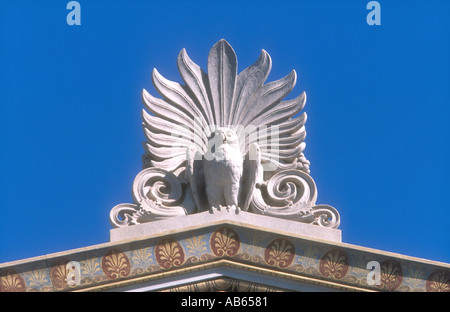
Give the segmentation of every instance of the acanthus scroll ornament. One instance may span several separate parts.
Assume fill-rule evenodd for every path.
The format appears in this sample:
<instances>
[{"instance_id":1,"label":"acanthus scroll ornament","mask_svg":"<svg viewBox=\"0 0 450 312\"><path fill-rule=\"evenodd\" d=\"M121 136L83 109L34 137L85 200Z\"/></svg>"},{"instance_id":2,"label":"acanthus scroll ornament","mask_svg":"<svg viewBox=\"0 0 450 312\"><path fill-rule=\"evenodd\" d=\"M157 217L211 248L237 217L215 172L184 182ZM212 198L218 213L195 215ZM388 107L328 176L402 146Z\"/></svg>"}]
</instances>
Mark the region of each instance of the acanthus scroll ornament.
<instances>
[{"instance_id":1,"label":"acanthus scroll ornament","mask_svg":"<svg viewBox=\"0 0 450 312\"><path fill-rule=\"evenodd\" d=\"M141 96L146 110L142 110L143 128L147 140L144 145L143 169L136 177L132 187L133 203L116 205L111 211L110 220L113 227L120 227L206 211L214 212L220 208L235 212L244 211L335 228L339 226L339 213L333 207L326 205L316 205L317 188L310 174L309 163L304 154L306 113L301 113L306 101L305 91L292 100L281 101L296 85L296 74L294 70L284 78L264 84L272 67L270 55L264 49L255 63L238 74L236 54L227 41L221 39L212 48L208 57L207 74L191 60L183 48L176 60L184 85L164 79L155 68L152 75L153 84L163 99L155 98L144 89Z\"/></svg>"}]
</instances>

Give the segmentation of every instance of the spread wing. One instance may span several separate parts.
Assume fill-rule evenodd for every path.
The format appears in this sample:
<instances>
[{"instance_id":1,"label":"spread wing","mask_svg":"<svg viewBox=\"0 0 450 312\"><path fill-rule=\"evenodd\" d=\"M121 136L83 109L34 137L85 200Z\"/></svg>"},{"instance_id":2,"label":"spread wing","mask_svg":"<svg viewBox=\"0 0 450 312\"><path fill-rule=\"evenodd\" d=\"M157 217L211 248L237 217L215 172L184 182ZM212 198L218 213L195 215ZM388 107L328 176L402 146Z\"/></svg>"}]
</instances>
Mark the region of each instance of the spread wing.
<instances>
[{"instance_id":1,"label":"spread wing","mask_svg":"<svg viewBox=\"0 0 450 312\"><path fill-rule=\"evenodd\" d=\"M305 127L306 113L297 116L304 107L306 100L305 92L296 98L285 101L281 100L294 88L296 81L296 74L293 70L289 75L277 81L262 85L264 75L249 75L244 72L238 76L238 82L241 75L243 80L249 80L253 82L239 83L246 86L240 93L249 93L253 96L242 96L249 99L238 103L237 109L240 113L235 118L234 125L240 125L238 132L239 142L244 143L241 147L246 153L251 143L258 143L261 154L261 160L266 169L272 170L276 168L282 169L297 168L299 160L305 160L302 153L306 145L304 141L306 134ZM262 61L256 63L249 68L255 67L253 71L259 72L264 68L270 68ZM260 59L270 59L267 53L263 51ZM259 80L258 84L253 80Z\"/></svg>"},{"instance_id":2,"label":"spread wing","mask_svg":"<svg viewBox=\"0 0 450 312\"><path fill-rule=\"evenodd\" d=\"M262 163L265 164L265 169L273 170L273 168L283 169L304 167L304 163L309 164L302 153L306 146L304 142L306 135L305 127L306 113L299 115L306 102L306 96L305 91L292 100L282 101L285 96L291 92L296 83L296 74L295 70L282 79L264 84L271 70L271 58L266 51L262 50L258 60L252 65L244 70L237 76L233 101L231 105L229 120L230 127L235 129L238 134L242 154L247 154L252 143L257 143L260 150Z\"/></svg>"},{"instance_id":3,"label":"spread wing","mask_svg":"<svg viewBox=\"0 0 450 312\"><path fill-rule=\"evenodd\" d=\"M253 143L249 146L249 150L244 160L243 167L243 176L246 178L242 180L242 184L240 190L239 198L240 204L242 210L247 211L249 207L253 195L253 191L258 182L259 183L263 182L263 169L261 165L261 153L259 147L257 143Z\"/></svg>"},{"instance_id":4,"label":"spread wing","mask_svg":"<svg viewBox=\"0 0 450 312\"><path fill-rule=\"evenodd\" d=\"M211 131L210 127L214 124L207 88L206 75L200 68L191 61L183 48L178 57L178 67L181 75L186 85L170 81L161 76L156 69L153 70L152 79L154 85L158 92L162 95L163 99L155 98L144 89L142 93L143 102L150 114L143 110L142 114L144 131L147 139L145 143L144 167L156 166L169 171L174 171L178 169L183 169L186 165L186 149L191 146L195 146L196 150L205 153L207 146L207 139Z\"/></svg>"},{"instance_id":5,"label":"spread wing","mask_svg":"<svg viewBox=\"0 0 450 312\"><path fill-rule=\"evenodd\" d=\"M202 154L195 150L195 147L192 146L187 149L186 174L187 178L188 178L193 197L197 208L197 212L205 211L209 209L209 205L207 201L206 190L203 161L204 161Z\"/></svg>"}]
</instances>

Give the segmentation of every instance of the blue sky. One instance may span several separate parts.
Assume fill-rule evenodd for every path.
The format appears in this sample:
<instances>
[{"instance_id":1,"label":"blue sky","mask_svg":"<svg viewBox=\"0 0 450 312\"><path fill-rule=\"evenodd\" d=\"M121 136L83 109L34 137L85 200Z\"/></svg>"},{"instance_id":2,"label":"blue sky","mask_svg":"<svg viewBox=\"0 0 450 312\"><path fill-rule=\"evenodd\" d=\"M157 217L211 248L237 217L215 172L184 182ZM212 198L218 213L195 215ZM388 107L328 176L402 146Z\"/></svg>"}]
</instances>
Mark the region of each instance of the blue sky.
<instances>
[{"instance_id":1,"label":"blue sky","mask_svg":"<svg viewBox=\"0 0 450 312\"><path fill-rule=\"evenodd\" d=\"M151 83L151 70L156 67L165 78L181 82L175 60L181 48L186 48L191 59L205 69L208 52L216 41L225 38L237 52L239 71L254 63L263 48L272 56L273 65L268 81L279 80L295 68L298 75L297 84L288 99L306 91L308 98L305 109L308 115L305 156L311 161L311 174L318 186L318 203L333 205L340 211L343 242L450 263L450 205L448 199L450 184L450 1L381 1L381 26L368 26L366 1L157 1L81 0L81 26L70 26L66 23L67 1L6 1L0 2L0 263L106 242L109 238L109 211L115 204L131 202L131 187L135 176L140 171L144 137L141 127L141 92L143 88L158 96Z\"/></svg>"}]
</instances>

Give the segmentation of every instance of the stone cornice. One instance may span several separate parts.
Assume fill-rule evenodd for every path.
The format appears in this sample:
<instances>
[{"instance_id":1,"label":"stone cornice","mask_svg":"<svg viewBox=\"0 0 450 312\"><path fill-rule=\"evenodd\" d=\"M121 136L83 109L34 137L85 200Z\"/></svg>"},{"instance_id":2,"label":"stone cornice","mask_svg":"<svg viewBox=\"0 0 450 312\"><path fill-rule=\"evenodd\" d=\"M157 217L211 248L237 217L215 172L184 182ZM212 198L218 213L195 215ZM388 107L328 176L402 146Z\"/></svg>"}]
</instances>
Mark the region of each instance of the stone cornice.
<instances>
[{"instance_id":1,"label":"stone cornice","mask_svg":"<svg viewBox=\"0 0 450 312\"><path fill-rule=\"evenodd\" d=\"M449 264L338 242L275 231L225 222L179 230L121 241L111 242L28 259L0 264L0 291L69 291L140 290L165 291L182 286L177 284L177 277L186 281L192 281L192 285L202 283L201 276L214 273L217 278L233 279L237 276L248 276L241 281L280 289L321 291L325 289L345 291L430 291L449 290L448 280L450 272ZM366 267L371 260L380 263L380 285L367 285L367 275L372 271ZM79 281L75 284L74 273L75 267L67 263L79 263Z\"/></svg>"}]
</instances>

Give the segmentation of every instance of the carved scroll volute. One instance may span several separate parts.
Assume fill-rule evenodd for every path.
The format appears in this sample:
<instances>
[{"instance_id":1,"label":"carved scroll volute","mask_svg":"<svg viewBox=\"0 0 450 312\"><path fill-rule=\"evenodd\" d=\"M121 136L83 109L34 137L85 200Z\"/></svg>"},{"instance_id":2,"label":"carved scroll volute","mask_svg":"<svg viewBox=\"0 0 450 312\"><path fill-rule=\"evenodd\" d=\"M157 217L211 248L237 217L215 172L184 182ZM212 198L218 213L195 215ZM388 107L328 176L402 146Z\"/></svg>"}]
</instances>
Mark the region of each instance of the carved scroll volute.
<instances>
[{"instance_id":1,"label":"carved scroll volute","mask_svg":"<svg viewBox=\"0 0 450 312\"><path fill-rule=\"evenodd\" d=\"M311 209L314 205L317 198L317 193L316 186L313 180L309 175L302 171L293 169L291 170L284 170L279 172L274 175L265 183L255 190L251 206L253 212L266 215L296 220L304 220L308 216Z\"/></svg>"},{"instance_id":2,"label":"carved scroll volute","mask_svg":"<svg viewBox=\"0 0 450 312\"><path fill-rule=\"evenodd\" d=\"M148 168L141 171L136 177L134 182L132 191L133 195L133 199L135 203L140 205L143 209L155 215L163 215L169 217L183 215L187 214L184 208L180 206L183 199L183 188L177 176L172 173L159 168Z\"/></svg>"},{"instance_id":3,"label":"carved scroll volute","mask_svg":"<svg viewBox=\"0 0 450 312\"><path fill-rule=\"evenodd\" d=\"M334 207L327 205L316 205L318 206L314 206L311 212L314 216L314 224L318 225L323 227L338 228L340 224L340 216L338 211Z\"/></svg>"},{"instance_id":4,"label":"carved scroll volute","mask_svg":"<svg viewBox=\"0 0 450 312\"><path fill-rule=\"evenodd\" d=\"M172 173L159 168L148 168L143 170L137 175L133 184L132 192L134 204L121 204L114 207L111 211L110 216L110 220L113 227L119 227L157 220L166 218L186 215L194 209L194 204L189 192L186 192L178 177Z\"/></svg>"},{"instance_id":5,"label":"carved scroll volute","mask_svg":"<svg viewBox=\"0 0 450 312\"><path fill-rule=\"evenodd\" d=\"M317 197L317 190L314 180L307 174L302 171L293 169L281 171L272 176L266 183L262 183L259 187L254 190L251 205L251 211L260 214L297 221L310 223L324 227L338 228L340 222L340 217L338 211L333 207L326 205L315 205Z\"/></svg>"}]
</instances>

